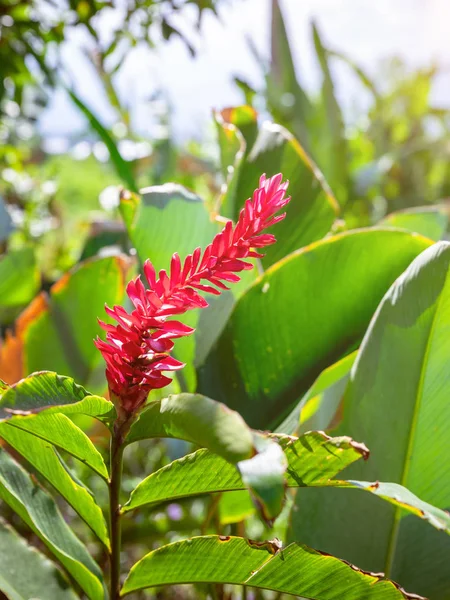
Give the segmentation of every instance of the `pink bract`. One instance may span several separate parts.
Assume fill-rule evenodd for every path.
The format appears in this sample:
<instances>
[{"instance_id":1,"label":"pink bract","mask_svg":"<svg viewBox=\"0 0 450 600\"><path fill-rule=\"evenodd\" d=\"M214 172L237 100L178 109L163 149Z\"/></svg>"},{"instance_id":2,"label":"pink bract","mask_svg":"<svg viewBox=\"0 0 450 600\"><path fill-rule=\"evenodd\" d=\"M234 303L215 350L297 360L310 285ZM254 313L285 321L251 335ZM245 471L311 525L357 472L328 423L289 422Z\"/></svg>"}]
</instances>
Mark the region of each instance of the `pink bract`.
<instances>
[{"instance_id":1,"label":"pink bract","mask_svg":"<svg viewBox=\"0 0 450 600\"><path fill-rule=\"evenodd\" d=\"M201 248L196 248L182 263L177 253L172 256L169 275L164 269L160 271L158 277L150 260L145 261L143 268L148 284L147 288L139 276L128 283L127 293L135 308L130 314L122 306L106 307L106 311L118 324L112 325L99 321L101 326L106 332L106 342L98 338L94 341L106 361L106 375L111 396L126 413L135 412L145 401L150 391L166 386L172 380L162 373L181 369L184 365L170 355L175 339L191 334L194 330L181 322L170 318L195 308L203 308L209 304L198 292L206 292L218 295L229 287L223 282L234 283L241 279L236 273L252 268L252 264L242 259L265 256L254 249L272 245L277 239L271 234L261 232L285 218L285 213L276 215L291 199L286 196L287 182L282 183L282 173L268 179L262 174L259 184L252 197L246 201L235 227L230 220L202 254Z\"/></svg>"}]
</instances>

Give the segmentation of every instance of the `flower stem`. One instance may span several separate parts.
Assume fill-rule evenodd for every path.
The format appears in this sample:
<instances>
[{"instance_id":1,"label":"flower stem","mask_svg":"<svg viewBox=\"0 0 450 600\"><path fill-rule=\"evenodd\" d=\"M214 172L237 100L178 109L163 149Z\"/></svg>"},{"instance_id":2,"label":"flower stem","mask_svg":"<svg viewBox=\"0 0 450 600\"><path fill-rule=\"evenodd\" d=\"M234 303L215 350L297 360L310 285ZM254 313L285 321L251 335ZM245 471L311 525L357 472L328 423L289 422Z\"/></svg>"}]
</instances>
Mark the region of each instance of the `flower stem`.
<instances>
[{"instance_id":1,"label":"flower stem","mask_svg":"<svg viewBox=\"0 0 450 600\"><path fill-rule=\"evenodd\" d=\"M111 542L110 561L110 600L119 600L120 596L120 562L121 540L121 514L120 497L123 462L123 454L124 448L123 441L129 426L128 421L122 422L116 421L111 438L110 460L111 462L109 492L110 502L110 538Z\"/></svg>"}]
</instances>

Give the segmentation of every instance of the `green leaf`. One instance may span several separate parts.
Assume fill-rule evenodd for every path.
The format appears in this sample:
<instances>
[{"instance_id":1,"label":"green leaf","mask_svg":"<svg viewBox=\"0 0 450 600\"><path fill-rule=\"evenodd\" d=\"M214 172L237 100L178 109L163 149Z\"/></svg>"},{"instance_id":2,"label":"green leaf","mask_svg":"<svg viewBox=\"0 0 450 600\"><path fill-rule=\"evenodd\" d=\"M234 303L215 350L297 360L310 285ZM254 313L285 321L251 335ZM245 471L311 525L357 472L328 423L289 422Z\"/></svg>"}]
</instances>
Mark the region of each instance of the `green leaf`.
<instances>
[{"instance_id":1,"label":"green leaf","mask_svg":"<svg viewBox=\"0 0 450 600\"><path fill-rule=\"evenodd\" d=\"M224 122L219 112L216 112L214 117L218 134L218 140L221 158L220 163L223 178L226 183L229 180L235 165L238 165L239 159L239 155L242 157L245 150L245 142L242 134L233 124ZM226 205L222 203L221 208L222 216L226 217L230 216Z\"/></svg>"},{"instance_id":2,"label":"green leaf","mask_svg":"<svg viewBox=\"0 0 450 600\"><path fill-rule=\"evenodd\" d=\"M250 107L244 106L242 107L236 107L219 112L215 111L213 115L217 130L221 161L221 167L223 179L226 185L226 192L223 193L220 199L220 211L222 216L226 218L232 218L234 214L235 187L238 182L238 177L235 176L235 171L239 170L243 160L250 148L249 147L246 135L254 136L253 129L249 130L249 125L253 125L257 134L257 113ZM247 115L247 122L242 116ZM238 128L240 124L242 131Z\"/></svg>"},{"instance_id":3,"label":"green leaf","mask_svg":"<svg viewBox=\"0 0 450 600\"><path fill-rule=\"evenodd\" d=\"M286 467L284 455L278 444L258 434L253 434L240 415L223 405L203 396L191 394L178 394L159 401L151 402L140 414L138 419L131 427L125 443L130 443L138 440L155 437L172 437L189 441L199 446L203 446L237 466L245 484L250 490L263 519L270 523L281 511L284 500L284 474Z\"/></svg>"},{"instance_id":4,"label":"green leaf","mask_svg":"<svg viewBox=\"0 0 450 600\"><path fill-rule=\"evenodd\" d=\"M199 245L203 250L210 242L218 231L218 226L213 221L202 199L182 186L177 184L170 183L159 186L150 187L142 190L140 196L132 194L126 194L121 198L120 209L132 243L136 250L142 263L149 257L157 271L161 269L169 269L171 257L177 251L182 259Z\"/></svg>"},{"instance_id":5,"label":"green leaf","mask_svg":"<svg viewBox=\"0 0 450 600\"><path fill-rule=\"evenodd\" d=\"M237 462L252 457L254 447L252 433L242 418L238 413L215 401L203 396L194 394L179 394L171 396L160 401L151 402L140 414L137 421L132 425L125 440L127 444L140 440L151 438L162 438L166 437L182 439L207 448L213 452L232 462Z\"/></svg>"},{"instance_id":6,"label":"green leaf","mask_svg":"<svg viewBox=\"0 0 450 600\"><path fill-rule=\"evenodd\" d=\"M106 480L108 480L108 471L102 456L86 434L70 420L66 415L49 412L46 410L35 415L27 416L19 416L13 417L6 421L7 425L12 426L20 430L28 432L41 439L51 443L57 447L66 451L76 458L90 467L97 473ZM0 422L0 429L2 425Z\"/></svg>"},{"instance_id":7,"label":"green leaf","mask_svg":"<svg viewBox=\"0 0 450 600\"><path fill-rule=\"evenodd\" d=\"M59 375L49 371L43 371L31 375L6 389L0 399L0 419L7 419L17 415L30 415L45 412L45 415L57 413L68 414L83 414L94 417L105 423L109 423L115 418L116 414L113 403L101 397L91 395L81 386L75 383L72 378ZM16 419L13 423L19 423Z\"/></svg>"},{"instance_id":8,"label":"green leaf","mask_svg":"<svg viewBox=\"0 0 450 600\"><path fill-rule=\"evenodd\" d=\"M100 331L97 319L104 316L104 304L113 305L121 302L124 294L129 262L125 257L116 256L85 261L65 275L51 287L49 295L43 293L38 296L19 317L16 324L16 336L8 338L2 351L1 377L4 369L15 372L7 377L3 375L6 380L13 383L32 372L48 369L73 377L83 385L88 385L94 392L102 392L106 387L104 372L104 363L100 353L94 345L93 340Z\"/></svg>"},{"instance_id":9,"label":"green leaf","mask_svg":"<svg viewBox=\"0 0 450 600\"><path fill-rule=\"evenodd\" d=\"M324 46L316 23L312 23L312 27L315 50L322 74L322 81L321 108L323 116L323 124L319 138L319 144L315 144L314 155L321 166L333 190L340 201L341 205L346 203L350 190L351 182L349 170L350 160L343 116L338 102L335 95L334 85L329 63L329 52Z\"/></svg>"},{"instance_id":10,"label":"green leaf","mask_svg":"<svg viewBox=\"0 0 450 600\"><path fill-rule=\"evenodd\" d=\"M40 283L40 274L37 266L33 249L28 247L17 250L11 250L6 254L0 257L0 325L12 322L22 308L30 302L39 289Z\"/></svg>"},{"instance_id":11,"label":"green leaf","mask_svg":"<svg viewBox=\"0 0 450 600\"><path fill-rule=\"evenodd\" d=\"M85 487L79 484L74 480L65 464L55 450L53 446L29 433L20 430L5 423L0 423L0 437L4 440L30 463L61 495L74 509L92 530L104 545L109 549L109 542L106 523L102 512L90 491Z\"/></svg>"},{"instance_id":12,"label":"green leaf","mask_svg":"<svg viewBox=\"0 0 450 600\"><path fill-rule=\"evenodd\" d=\"M219 517L220 523L222 526L233 523L237 523L247 518L255 512L255 508L248 490L237 490L235 491L230 491L221 495L218 506Z\"/></svg>"},{"instance_id":13,"label":"green leaf","mask_svg":"<svg viewBox=\"0 0 450 600\"><path fill-rule=\"evenodd\" d=\"M208 493L238 490L244 490L245 486L238 472L232 464L208 450L202 449L173 462L152 474L142 481L132 493L129 501L124 507L125 512L147 504L155 504L180 498ZM323 486L334 485L331 479L347 466L362 457L367 457L368 451L364 446L356 443L347 437L331 438L322 432L310 432L297 439L289 436L274 436L284 451L288 464L286 474L286 482L289 487L308 486Z\"/></svg>"},{"instance_id":14,"label":"green leaf","mask_svg":"<svg viewBox=\"0 0 450 600\"><path fill-rule=\"evenodd\" d=\"M364 465L352 466L345 475L352 481L389 481L407 488L424 502L444 510L450 509L450 484L446 457L450 456L450 406L448 399L450 373L448 369L450 314L450 243L439 242L421 254L394 284L381 302L363 341L358 358L353 368L345 403L344 418L339 430L364 439L370 446L373 458ZM361 567L386 571L389 576L433 600L446 597L450 588L450 538L419 520L405 514L401 503L396 509L367 495L348 490L332 491L326 496L312 490L298 494L301 511L293 512L293 535L351 561L357 557ZM408 501L408 491L397 495Z\"/></svg>"},{"instance_id":15,"label":"green leaf","mask_svg":"<svg viewBox=\"0 0 450 600\"><path fill-rule=\"evenodd\" d=\"M244 143L241 142L239 149L245 157L255 142L258 132L258 123L257 121L258 115L253 107L246 105L242 105L223 109L220 113L216 113L216 121L218 125L226 126L230 125L236 129L238 139L242 139ZM230 150L223 144L221 148L222 152ZM230 162L226 165L222 165L227 167L234 163Z\"/></svg>"},{"instance_id":16,"label":"green leaf","mask_svg":"<svg viewBox=\"0 0 450 600\"><path fill-rule=\"evenodd\" d=\"M267 98L271 113L295 134L307 151L310 151L310 137L312 132L314 109L309 98L297 77L292 52L283 17L278 0L272 0L271 37L271 55L270 70L266 77L267 91Z\"/></svg>"},{"instance_id":17,"label":"green leaf","mask_svg":"<svg viewBox=\"0 0 450 600\"><path fill-rule=\"evenodd\" d=\"M111 402L100 397L92 396L70 378L60 376L50 372L42 372L33 375L12 386L5 385L3 395L0 399L0 420L6 420L7 424L30 433L66 451L90 467L107 481L108 471L101 455L87 436L65 414L82 414L96 418L110 426L115 414L115 409Z\"/></svg>"},{"instance_id":18,"label":"green leaf","mask_svg":"<svg viewBox=\"0 0 450 600\"><path fill-rule=\"evenodd\" d=\"M413 494L406 488L395 483L352 481L338 483L337 487L352 487L369 492L383 499L404 511L415 515L428 522L438 530L444 531L450 535L450 512L439 509L424 501Z\"/></svg>"},{"instance_id":19,"label":"green leaf","mask_svg":"<svg viewBox=\"0 0 450 600\"><path fill-rule=\"evenodd\" d=\"M129 239L123 223L116 221L111 221L94 222L91 226L88 238L85 243L79 260L83 261L107 252L126 252L129 246ZM118 189L116 194L119 194Z\"/></svg>"},{"instance_id":20,"label":"green leaf","mask_svg":"<svg viewBox=\"0 0 450 600\"><path fill-rule=\"evenodd\" d=\"M224 203L235 207L233 218L236 219L246 199L251 197L254 191L258 187L261 174L266 173L268 177L282 171L284 177L289 180L289 193L293 200L286 206L287 218L272 229L278 241L265 250L266 256L262 261L264 266L268 266L295 250L321 238L330 230L338 211L338 206L322 175L293 136L281 126L266 121L260 128L256 141L245 159L234 173L238 181L229 181L229 192L234 198L225 197Z\"/></svg>"},{"instance_id":21,"label":"green leaf","mask_svg":"<svg viewBox=\"0 0 450 600\"><path fill-rule=\"evenodd\" d=\"M119 151L115 142L110 133L100 122L81 99L74 91L68 90L69 95L75 104L87 119L91 128L97 133L109 151L111 162L119 176L127 187L133 192L137 192L137 187L132 170L131 165L124 160Z\"/></svg>"},{"instance_id":22,"label":"green leaf","mask_svg":"<svg viewBox=\"0 0 450 600\"><path fill-rule=\"evenodd\" d=\"M276 542L256 542L241 538L225 536L206 536L193 538L164 546L148 554L131 569L122 589L124 595L144 588L183 583L205 582L239 584L257 588L268 589L318 600L362 600L390 600L409 598L406 594L393 583L377 575L363 572L334 557L326 555L295 542L280 551Z\"/></svg>"},{"instance_id":23,"label":"green leaf","mask_svg":"<svg viewBox=\"0 0 450 600\"><path fill-rule=\"evenodd\" d=\"M369 229L345 233L328 238L293 254L275 265L259 278L237 302L233 312L217 343L198 372L199 392L223 402L241 413L248 424L256 428L270 428L280 422L292 409L299 397L305 394L322 371L357 347L378 304L386 290L415 257L432 243L427 239L401 231Z\"/></svg>"},{"instance_id":24,"label":"green leaf","mask_svg":"<svg viewBox=\"0 0 450 600\"><path fill-rule=\"evenodd\" d=\"M339 407L348 382L351 368L356 358L357 350L323 371L305 395L281 424L277 428L277 432L287 434L298 434L313 430L325 430L329 429Z\"/></svg>"},{"instance_id":25,"label":"green leaf","mask_svg":"<svg viewBox=\"0 0 450 600\"><path fill-rule=\"evenodd\" d=\"M264 521L271 527L281 512L285 502L284 487L284 475L287 465L286 457L281 447L271 439L258 434L254 438L257 454L251 458L238 462L237 466L243 482L248 490Z\"/></svg>"},{"instance_id":26,"label":"green leaf","mask_svg":"<svg viewBox=\"0 0 450 600\"><path fill-rule=\"evenodd\" d=\"M32 598L44 598L48 600L76 600L77 596L62 572L43 554L31 546L1 519L0 522L0 589L9 600L28 600Z\"/></svg>"},{"instance_id":27,"label":"green leaf","mask_svg":"<svg viewBox=\"0 0 450 600\"><path fill-rule=\"evenodd\" d=\"M410 231L419 233L435 241L441 240L447 231L449 219L449 212L445 205L436 205L436 206L412 208L392 213L384 218L379 224L379 226L405 229Z\"/></svg>"},{"instance_id":28,"label":"green leaf","mask_svg":"<svg viewBox=\"0 0 450 600\"><path fill-rule=\"evenodd\" d=\"M17 464L6 452L0 450L0 496L38 536L83 589L90 600L105 600L101 571L90 555L85 547L66 524L53 499L35 483L22 467Z\"/></svg>"}]
</instances>

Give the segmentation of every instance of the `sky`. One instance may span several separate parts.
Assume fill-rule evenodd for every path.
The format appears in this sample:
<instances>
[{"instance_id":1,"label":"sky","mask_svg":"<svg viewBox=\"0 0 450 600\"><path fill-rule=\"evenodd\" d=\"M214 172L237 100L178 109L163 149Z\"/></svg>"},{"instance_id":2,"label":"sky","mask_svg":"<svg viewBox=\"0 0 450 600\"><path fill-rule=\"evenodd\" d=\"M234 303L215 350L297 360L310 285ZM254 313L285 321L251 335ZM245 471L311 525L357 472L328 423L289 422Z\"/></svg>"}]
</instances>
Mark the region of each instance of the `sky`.
<instances>
[{"instance_id":1,"label":"sky","mask_svg":"<svg viewBox=\"0 0 450 600\"><path fill-rule=\"evenodd\" d=\"M172 110L172 126L177 139L201 139L210 125L211 111L242 102L242 95L233 83L233 76L238 75L256 86L263 84L261 69L249 49L248 40L249 36L261 55L268 58L270 46L270 0L224 0L220 10L220 20L207 13L203 24L202 35L196 38L197 58L191 58L184 44L175 38L153 50L139 48L130 52L117 80L120 96L132 109L135 128L144 135L152 136L155 132L149 114L148 97L158 89L164 89ZM433 94L436 104L450 106L450 45L447 38L450 25L450 0L304 0L280 0L293 50L297 73L307 88L315 90L320 82L311 37L311 19L316 21L327 46L346 53L373 75L379 73L382 62L394 55L400 56L412 67L426 66L436 59L445 71L437 81ZM73 32L61 50L61 60L75 90L105 125L112 125L116 118L83 51L87 40L81 32ZM84 130L85 122L63 90L59 89L52 93L49 105L40 119L40 130L47 139L74 135ZM364 98L356 81L344 66L335 66L337 92L349 113L358 111ZM98 25L103 35L108 36L117 16L111 10Z\"/></svg>"}]
</instances>

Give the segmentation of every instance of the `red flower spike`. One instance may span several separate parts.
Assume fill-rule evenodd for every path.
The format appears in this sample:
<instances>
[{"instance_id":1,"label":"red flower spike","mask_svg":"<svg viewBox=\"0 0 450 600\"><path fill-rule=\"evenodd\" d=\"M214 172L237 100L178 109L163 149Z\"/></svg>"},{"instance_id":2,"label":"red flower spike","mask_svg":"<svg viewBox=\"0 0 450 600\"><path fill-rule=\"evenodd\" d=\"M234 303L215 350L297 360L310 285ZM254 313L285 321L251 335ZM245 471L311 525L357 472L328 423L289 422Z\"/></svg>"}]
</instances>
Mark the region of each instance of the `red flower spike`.
<instances>
[{"instance_id":1,"label":"red flower spike","mask_svg":"<svg viewBox=\"0 0 450 600\"><path fill-rule=\"evenodd\" d=\"M98 321L106 333L106 342L98 338L94 342L102 354L106 364L106 374L111 396L124 413L134 413L145 401L151 390L164 387L172 381L162 373L177 370L185 366L169 354L173 348L173 340L191 334L194 330L180 322L168 319L192 309L207 307L207 302L196 290L220 295L221 291L229 289L225 283L237 282L241 279L236 273L252 268L252 264L242 259L259 258L265 256L256 250L272 244L277 240L272 234L261 232L285 218L285 214L275 214L291 200L286 195L288 182L282 183L282 173L267 179L264 174L260 179L259 187L245 203L235 227L230 220L203 253L199 247L182 264L177 253L172 256L170 274L161 269L158 280L152 264L148 259L142 267L149 287L147 289L139 276L127 284L127 293L135 308L129 314L122 306L106 307L106 311L118 324L113 325Z\"/></svg>"}]
</instances>

